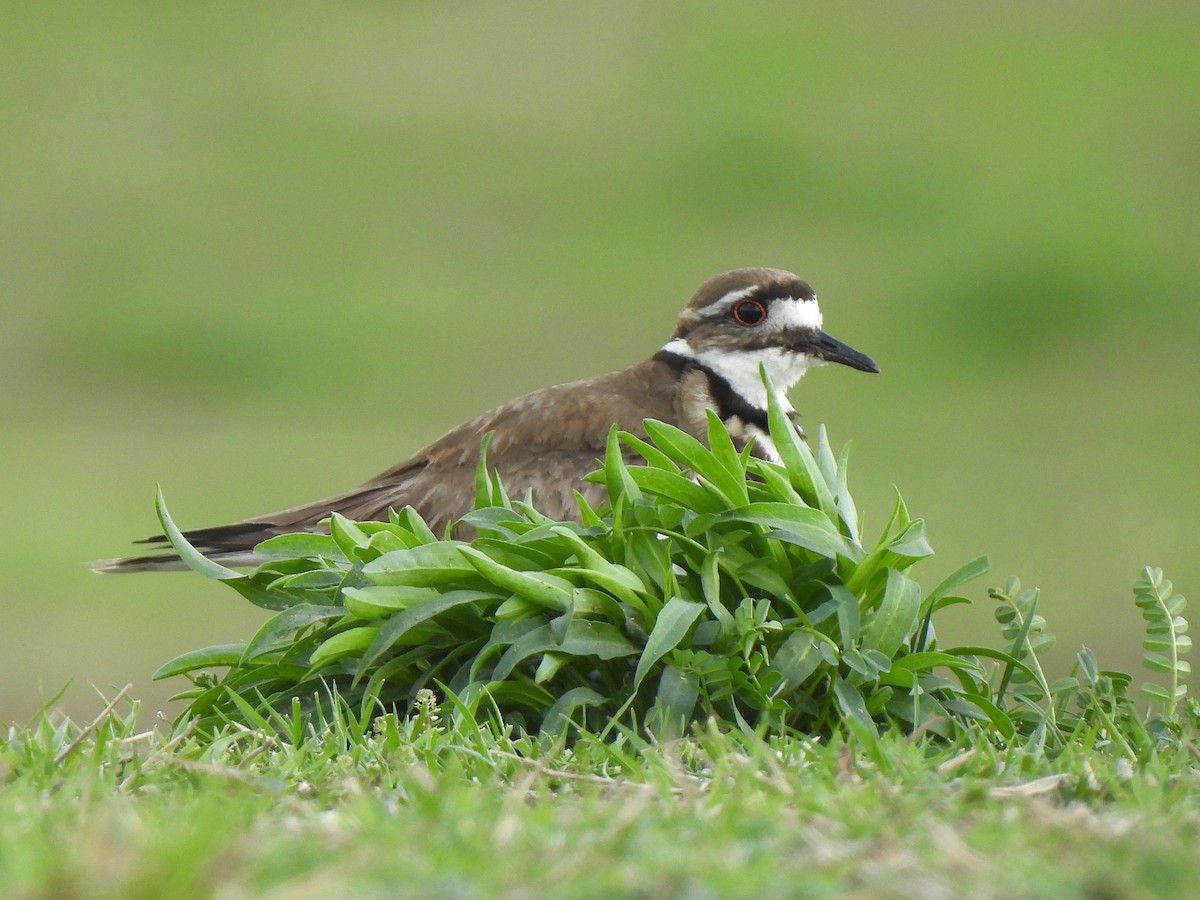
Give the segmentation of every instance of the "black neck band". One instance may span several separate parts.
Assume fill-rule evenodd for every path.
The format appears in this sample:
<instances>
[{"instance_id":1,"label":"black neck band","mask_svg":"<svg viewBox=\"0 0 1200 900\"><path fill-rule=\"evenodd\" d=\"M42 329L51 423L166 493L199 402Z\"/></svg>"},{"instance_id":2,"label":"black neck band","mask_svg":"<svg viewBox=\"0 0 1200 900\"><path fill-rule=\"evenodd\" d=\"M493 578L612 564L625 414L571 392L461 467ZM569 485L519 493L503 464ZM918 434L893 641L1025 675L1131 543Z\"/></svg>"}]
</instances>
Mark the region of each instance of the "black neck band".
<instances>
[{"instance_id":1,"label":"black neck band","mask_svg":"<svg viewBox=\"0 0 1200 900\"><path fill-rule=\"evenodd\" d=\"M735 390L729 381L713 369L693 358L664 349L658 352L653 358L670 366L681 374L692 368L703 372L707 378L710 393L718 416L725 422L736 415L744 424L757 426L764 434L769 431L768 411L754 406Z\"/></svg>"}]
</instances>

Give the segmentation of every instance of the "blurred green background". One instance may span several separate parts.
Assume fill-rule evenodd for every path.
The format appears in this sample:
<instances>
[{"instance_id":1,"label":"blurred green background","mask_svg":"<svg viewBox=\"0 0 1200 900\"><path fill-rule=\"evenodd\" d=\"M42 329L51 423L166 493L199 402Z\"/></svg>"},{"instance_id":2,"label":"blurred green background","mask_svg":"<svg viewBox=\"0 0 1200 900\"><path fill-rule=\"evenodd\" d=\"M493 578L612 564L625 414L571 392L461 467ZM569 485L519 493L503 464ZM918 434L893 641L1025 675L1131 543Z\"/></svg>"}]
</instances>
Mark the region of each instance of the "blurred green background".
<instances>
[{"instance_id":1,"label":"blurred green background","mask_svg":"<svg viewBox=\"0 0 1200 900\"><path fill-rule=\"evenodd\" d=\"M1135 670L1142 627L1129 589L1144 564L1162 565L1181 591L1200 599L1197 527L1200 314L1200 6L1194 3L469 4L8 5L0 33L0 523L0 720L21 720L70 679L64 708L83 717L127 680L152 713L182 684L151 684L153 668L184 649L247 638L263 616L231 591L189 575L94 577L83 562L130 551L126 541L155 532L153 485L161 481L177 522L195 528L279 508L355 485L477 412L539 386L607 371L646 357L669 336L675 315L700 280L735 265L773 265L802 273L821 295L828 331L877 359L881 377L831 367L811 374L792 394L810 430L826 422L836 444L853 441L852 480L872 533L884 524L894 483L927 525L937 556L917 571L929 586L974 554L990 553L994 571L973 589L977 608L947 613L951 639L997 642L985 589L1012 574L1043 588L1043 611L1060 640L1051 671L1060 675L1083 642L1109 666Z\"/></svg>"}]
</instances>

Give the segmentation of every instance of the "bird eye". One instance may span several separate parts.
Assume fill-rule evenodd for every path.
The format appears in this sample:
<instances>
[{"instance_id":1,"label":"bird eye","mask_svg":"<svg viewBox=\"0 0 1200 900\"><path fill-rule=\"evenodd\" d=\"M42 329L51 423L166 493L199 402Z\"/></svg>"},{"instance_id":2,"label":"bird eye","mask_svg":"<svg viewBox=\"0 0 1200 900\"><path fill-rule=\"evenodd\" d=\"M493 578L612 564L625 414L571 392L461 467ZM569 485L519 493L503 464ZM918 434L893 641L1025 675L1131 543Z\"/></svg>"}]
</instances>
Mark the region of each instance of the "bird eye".
<instances>
[{"instance_id":1,"label":"bird eye","mask_svg":"<svg viewBox=\"0 0 1200 900\"><path fill-rule=\"evenodd\" d=\"M744 326L752 327L760 324L767 318L767 311L763 302L756 300L747 300L738 303L733 307L732 312L735 321Z\"/></svg>"}]
</instances>

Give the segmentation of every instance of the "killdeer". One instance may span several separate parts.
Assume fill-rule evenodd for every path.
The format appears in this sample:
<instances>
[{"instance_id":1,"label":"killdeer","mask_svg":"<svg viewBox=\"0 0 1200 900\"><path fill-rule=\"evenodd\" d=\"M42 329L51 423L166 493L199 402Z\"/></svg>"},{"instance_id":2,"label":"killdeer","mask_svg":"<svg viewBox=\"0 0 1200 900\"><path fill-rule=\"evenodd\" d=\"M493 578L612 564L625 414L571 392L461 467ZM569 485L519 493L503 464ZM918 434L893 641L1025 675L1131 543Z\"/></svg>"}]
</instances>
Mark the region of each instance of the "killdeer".
<instances>
[{"instance_id":1,"label":"killdeer","mask_svg":"<svg viewBox=\"0 0 1200 900\"><path fill-rule=\"evenodd\" d=\"M412 506L438 534L472 508L481 441L493 431L487 459L512 497L524 497L530 491L535 507L553 519L578 518L574 492L578 490L594 507L604 498L604 486L581 480L598 467L612 425L644 436L643 419L655 417L704 440L707 408L715 410L741 448L753 437L753 452L770 460L776 456L767 431L767 398L759 367L764 366L785 410L795 415L784 394L812 367L834 361L865 372L879 372L872 359L824 333L817 299L808 284L790 272L769 268L743 268L720 274L701 285L682 311L671 339L648 360L616 372L535 391L458 426L422 450L352 490L328 498L227 525L185 532L186 536L202 553L230 565L254 564L253 548L261 541L285 533L324 530L320 523L334 511L354 520L386 519L389 510ZM102 561L94 567L101 572L127 572L183 568L178 556L163 554ZM159 536L138 543L163 544L167 538Z\"/></svg>"}]
</instances>

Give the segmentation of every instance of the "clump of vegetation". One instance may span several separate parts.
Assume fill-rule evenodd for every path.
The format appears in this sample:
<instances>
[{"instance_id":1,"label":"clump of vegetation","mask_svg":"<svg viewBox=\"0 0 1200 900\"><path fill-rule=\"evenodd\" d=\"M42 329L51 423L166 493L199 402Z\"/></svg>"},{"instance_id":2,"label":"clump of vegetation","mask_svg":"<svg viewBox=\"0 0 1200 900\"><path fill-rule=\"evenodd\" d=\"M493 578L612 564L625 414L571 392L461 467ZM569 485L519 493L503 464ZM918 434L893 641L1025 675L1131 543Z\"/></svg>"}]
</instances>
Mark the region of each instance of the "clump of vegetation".
<instances>
[{"instance_id":1,"label":"clump of vegetation","mask_svg":"<svg viewBox=\"0 0 1200 900\"><path fill-rule=\"evenodd\" d=\"M848 484L846 452L835 457L823 428L811 450L776 403L771 405L770 429L780 466L738 451L717 416L710 414L707 445L666 423L646 422L649 441L613 431L601 472L611 507L594 511L580 497L581 523L550 521L525 502L511 498L483 460L477 479L477 509L463 519L479 535L471 541L441 539L409 508L393 514L389 522L353 522L335 514L328 535L288 534L258 546L271 560L245 575L209 561L187 544L159 498L159 517L174 547L193 569L228 583L253 603L278 612L246 643L192 651L164 665L155 676L187 675L194 682L182 718L214 730L229 722L291 732L304 711L336 699L364 715L408 707L424 688L450 699L460 715L553 734L568 731L679 734L697 720L712 720L721 728L826 737L841 732L870 747L883 729L1059 747L1080 741L1138 754L1171 735L1187 672L1184 603L1158 571L1148 570L1136 593L1148 623L1147 664L1170 677L1170 686L1143 689L1160 711L1150 719L1135 711L1126 675L1100 671L1091 652L1083 650L1070 677L1048 682L1036 655L1052 641L1037 610L1038 594L1014 581L993 592L1004 648L939 646L934 625L939 611L966 600L959 588L987 570L986 557L969 562L931 590L923 590L909 572L931 553L922 520L911 516L900 496L879 539L865 541ZM220 679L208 670L229 667Z\"/></svg>"}]
</instances>

